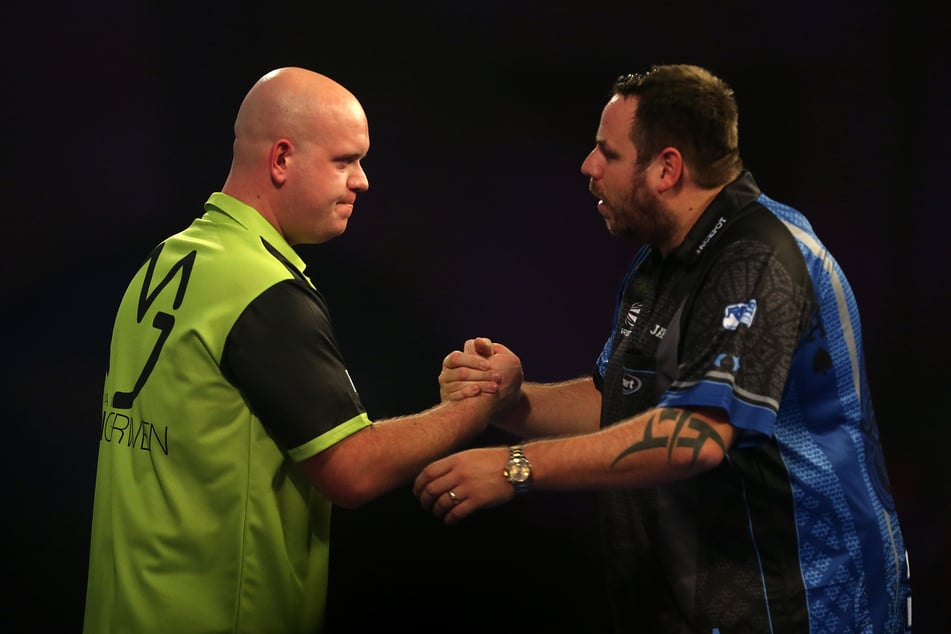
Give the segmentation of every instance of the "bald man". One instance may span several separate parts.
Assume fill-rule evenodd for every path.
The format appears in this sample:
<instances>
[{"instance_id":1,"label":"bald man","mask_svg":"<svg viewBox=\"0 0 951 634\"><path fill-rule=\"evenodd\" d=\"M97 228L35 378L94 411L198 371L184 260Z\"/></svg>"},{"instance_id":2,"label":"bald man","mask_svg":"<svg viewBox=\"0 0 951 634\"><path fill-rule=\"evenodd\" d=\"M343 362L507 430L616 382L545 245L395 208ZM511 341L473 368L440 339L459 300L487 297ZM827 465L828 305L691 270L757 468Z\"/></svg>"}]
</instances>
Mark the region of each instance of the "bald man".
<instances>
[{"instance_id":1,"label":"bald man","mask_svg":"<svg viewBox=\"0 0 951 634\"><path fill-rule=\"evenodd\" d=\"M367 118L356 96L328 77L300 68L282 68L263 76L249 91L236 117L233 163L224 186L205 202L204 214L183 231L158 244L131 281L116 315L103 398L84 629L86 633L127 632L320 632L325 615L331 505L354 508L413 478L426 464L472 440L484 428L499 399L470 399L444 403L422 413L390 420L370 421L338 349L325 300L307 277L294 245L322 243L344 233L358 194L369 188L361 163L370 145Z\"/></svg>"}]
</instances>

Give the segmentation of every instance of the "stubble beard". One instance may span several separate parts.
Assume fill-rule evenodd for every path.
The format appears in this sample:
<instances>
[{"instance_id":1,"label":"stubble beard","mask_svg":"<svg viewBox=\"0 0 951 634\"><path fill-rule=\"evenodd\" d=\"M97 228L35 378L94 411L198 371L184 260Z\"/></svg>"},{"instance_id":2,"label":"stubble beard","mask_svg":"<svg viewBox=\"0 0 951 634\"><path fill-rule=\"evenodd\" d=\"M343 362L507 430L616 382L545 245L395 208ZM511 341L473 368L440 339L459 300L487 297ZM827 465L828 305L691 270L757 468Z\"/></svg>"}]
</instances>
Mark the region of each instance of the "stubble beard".
<instances>
[{"instance_id":1,"label":"stubble beard","mask_svg":"<svg viewBox=\"0 0 951 634\"><path fill-rule=\"evenodd\" d=\"M660 201L648 188L644 171L640 170L634 174L630 193L614 203L608 202L609 208L615 211L612 222L607 222L608 229L613 235L634 241L648 244L655 247L667 244L673 234L674 229L672 220L666 215Z\"/></svg>"}]
</instances>

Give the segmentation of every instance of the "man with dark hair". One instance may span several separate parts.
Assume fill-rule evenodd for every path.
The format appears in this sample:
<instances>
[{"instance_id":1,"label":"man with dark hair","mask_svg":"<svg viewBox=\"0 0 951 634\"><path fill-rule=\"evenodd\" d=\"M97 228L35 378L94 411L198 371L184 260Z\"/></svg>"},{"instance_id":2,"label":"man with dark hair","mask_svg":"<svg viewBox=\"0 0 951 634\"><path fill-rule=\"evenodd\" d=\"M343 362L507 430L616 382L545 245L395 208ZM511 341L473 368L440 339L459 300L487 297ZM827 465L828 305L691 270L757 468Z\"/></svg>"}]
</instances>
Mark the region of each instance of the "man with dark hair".
<instances>
[{"instance_id":1,"label":"man with dark hair","mask_svg":"<svg viewBox=\"0 0 951 634\"><path fill-rule=\"evenodd\" d=\"M605 569L617 632L910 632L911 610L907 557L881 448L865 370L858 307L845 276L801 213L764 195L739 158L737 105L728 84L701 67L669 64L618 79L600 120L595 146L581 166L610 233L642 244L619 290L612 330L590 376L553 384L522 383L521 361L505 346L480 337L447 356L440 379L444 399L470 399L485 390L508 404L492 423L530 441L515 446L470 449L434 462L417 478L414 489L424 506L449 523L533 489L599 491ZM479 365L488 359L500 382Z\"/></svg>"}]
</instances>

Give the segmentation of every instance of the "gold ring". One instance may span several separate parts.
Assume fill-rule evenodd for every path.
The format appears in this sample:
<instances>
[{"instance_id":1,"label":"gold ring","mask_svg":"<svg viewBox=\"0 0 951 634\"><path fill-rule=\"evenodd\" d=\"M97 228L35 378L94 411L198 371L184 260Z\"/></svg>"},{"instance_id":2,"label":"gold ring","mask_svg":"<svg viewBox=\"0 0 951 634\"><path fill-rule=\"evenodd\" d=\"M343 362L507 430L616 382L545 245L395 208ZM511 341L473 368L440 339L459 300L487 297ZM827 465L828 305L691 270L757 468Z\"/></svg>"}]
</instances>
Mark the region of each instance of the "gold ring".
<instances>
[{"instance_id":1,"label":"gold ring","mask_svg":"<svg viewBox=\"0 0 951 634\"><path fill-rule=\"evenodd\" d=\"M448 494L448 495L453 504L454 505L458 504L460 500L459 499L455 492L449 489Z\"/></svg>"}]
</instances>

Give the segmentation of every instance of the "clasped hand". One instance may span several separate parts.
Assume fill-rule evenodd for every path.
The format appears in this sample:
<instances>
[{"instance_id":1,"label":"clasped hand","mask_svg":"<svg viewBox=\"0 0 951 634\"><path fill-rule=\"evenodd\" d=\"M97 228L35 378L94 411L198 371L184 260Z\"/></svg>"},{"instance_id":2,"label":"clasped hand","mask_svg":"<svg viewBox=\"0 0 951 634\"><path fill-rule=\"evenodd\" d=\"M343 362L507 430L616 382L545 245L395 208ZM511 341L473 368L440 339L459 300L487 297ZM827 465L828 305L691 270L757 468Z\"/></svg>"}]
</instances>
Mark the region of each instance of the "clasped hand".
<instances>
[{"instance_id":1,"label":"clasped hand","mask_svg":"<svg viewBox=\"0 0 951 634\"><path fill-rule=\"evenodd\" d=\"M476 510L501 504L514 496L514 488L503 476L503 470L508 460L508 450L505 446L472 449L456 453L428 465L416 479L413 490L424 509L430 510L447 524L454 524ZM520 396L523 373L519 358L507 347L485 338L467 340L462 351L454 351L445 357L439 379L441 400L448 401L480 396L499 399L493 411L500 412L513 406Z\"/></svg>"},{"instance_id":2,"label":"clasped hand","mask_svg":"<svg viewBox=\"0 0 951 634\"><path fill-rule=\"evenodd\" d=\"M457 350L452 352L445 357L439 379L441 401L458 400L482 394L498 394L501 408L512 405L514 400L518 397L523 379L523 374L520 360L508 347L485 338L467 339L462 351Z\"/></svg>"}]
</instances>

